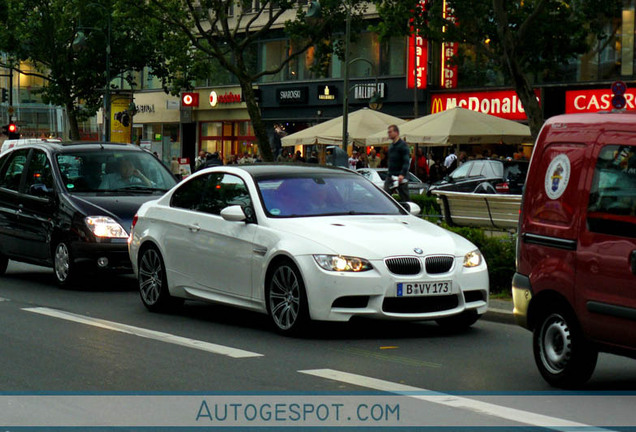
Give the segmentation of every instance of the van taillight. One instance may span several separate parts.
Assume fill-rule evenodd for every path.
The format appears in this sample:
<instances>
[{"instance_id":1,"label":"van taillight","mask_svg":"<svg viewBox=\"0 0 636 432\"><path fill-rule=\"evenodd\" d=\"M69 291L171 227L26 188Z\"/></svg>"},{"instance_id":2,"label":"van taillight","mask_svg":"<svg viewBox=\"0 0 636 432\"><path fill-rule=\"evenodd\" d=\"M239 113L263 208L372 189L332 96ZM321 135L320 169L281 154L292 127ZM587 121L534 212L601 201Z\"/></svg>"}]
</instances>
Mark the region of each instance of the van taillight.
<instances>
[{"instance_id":1,"label":"van taillight","mask_svg":"<svg viewBox=\"0 0 636 432\"><path fill-rule=\"evenodd\" d=\"M502 183L500 183L495 185L495 190L496 188L497 193L509 193L509 184L506 182Z\"/></svg>"},{"instance_id":2,"label":"van taillight","mask_svg":"<svg viewBox=\"0 0 636 432\"><path fill-rule=\"evenodd\" d=\"M135 214L132 220L132 223L131 228L134 228L138 220L138 216L139 215Z\"/></svg>"}]
</instances>

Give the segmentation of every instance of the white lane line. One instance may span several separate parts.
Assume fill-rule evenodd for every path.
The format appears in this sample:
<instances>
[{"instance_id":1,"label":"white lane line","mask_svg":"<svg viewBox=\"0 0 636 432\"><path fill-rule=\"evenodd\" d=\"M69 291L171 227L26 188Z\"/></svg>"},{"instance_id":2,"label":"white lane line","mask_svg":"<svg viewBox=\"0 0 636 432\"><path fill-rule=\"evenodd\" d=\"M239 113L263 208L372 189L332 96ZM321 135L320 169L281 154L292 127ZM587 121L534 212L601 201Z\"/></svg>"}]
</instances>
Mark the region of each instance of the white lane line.
<instances>
[{"instance_id":1,"label":"white lane line","mask_svg":"<svg viewBox=\"0 0 636 432\"><path fill-rule=\"evenodd\" d=\"M492 416L518 423L522 423L537 427L543 427L555 430L572 431L572 428L583 428L587 431L598 431L607 429L594 428L588 425L567 420L502 406L469 398L456 396L374 378L330 369L314 369L312 370L302 370L297 372L318 377L346 383L375 390L394 393L409 392L424 392L428 394L408 394L404 396L427 402L442 405L453 408L466 410L478 414Z\"/></svg>"},{"instance_id":2,"label":"white lane line","mask_svg":"<svg viewBox=\"0 0 636 432\"><path fill-rule=\"evenodd\" d=\"M227 356L233 358L242 358L261 357L263 354L256 353L226 346L183 337L170 334L109 321L44 307L36 307L32 308L24 308L21 310L48 316L110 330L135 335L141 337L155 340L213 353Z\"/></svg>"},{"instance_id":3,"label":"white lane line","mask_svg":"<svg viewBox=\"0 0 636 432\"><path fill-rule=\"evenodd\" d=\"M11 301L8 299L4 298L0 297L0 302Z\"/></svg>"}]
</instances>

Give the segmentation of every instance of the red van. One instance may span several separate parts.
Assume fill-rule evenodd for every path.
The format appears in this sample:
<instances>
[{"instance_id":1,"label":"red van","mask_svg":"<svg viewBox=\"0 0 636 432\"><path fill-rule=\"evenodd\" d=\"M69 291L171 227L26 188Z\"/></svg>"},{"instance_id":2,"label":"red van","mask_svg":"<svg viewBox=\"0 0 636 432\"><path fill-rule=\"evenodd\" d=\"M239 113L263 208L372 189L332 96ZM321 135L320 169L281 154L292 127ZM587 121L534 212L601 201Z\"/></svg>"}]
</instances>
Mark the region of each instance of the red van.
<instances>
[{"instance_id":1,"label":"red van","mask_svg":"<svg viewBox=\"0 0 636 432\"><path fill-rule=\"evenodd\" d=\"M522 202L517 243L517 266L512 285L515 316L519 324L533 331L533 348L535 361L543 377L552 385L559 387L574 387L587 381L594 371L599 350L636 358L636 115L625 113L559 115L546 122L538 138L533 152Z\"/></svg>"}]
</instances>

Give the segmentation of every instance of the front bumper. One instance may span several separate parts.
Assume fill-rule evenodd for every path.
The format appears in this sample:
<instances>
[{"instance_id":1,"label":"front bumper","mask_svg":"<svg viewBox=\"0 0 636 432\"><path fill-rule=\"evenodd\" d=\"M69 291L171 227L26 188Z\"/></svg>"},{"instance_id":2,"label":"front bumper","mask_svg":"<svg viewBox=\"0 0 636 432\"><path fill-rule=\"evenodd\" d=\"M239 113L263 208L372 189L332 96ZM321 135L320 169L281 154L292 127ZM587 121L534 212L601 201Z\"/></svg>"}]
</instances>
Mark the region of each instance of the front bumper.
<instances>
[{"instance_id":1,"label":"front bumper","mask_svg":"<svg viewBox=\"0 0 636 432\"><path fill-rule=\"evenodd\" d=\"M92 267L97 270L130 272L132 267L128 251L128 247L126 239L117 239L107 243L99 243L75 242L71 244L71 250L75 263L81 266ZM97 261L104 258L108 261L106 265L99 265Z\"/></svg>"},{"instance_id":2,"label":"front bumper","mask_svg":"<svg viewBox=\"0 0 636 432\"><path fill-rule=\"evenodd\" d=\"M450 271L442 274L426 274L424 270L418 275L398 275L390 273L383 260L371 261L374 269L366 272L357 273L333 272L323 270L315 263L312 256L296 256L297 260L303 270L303 274L311 318L315 320L336 321L347 321L354 316L398 320L433 320L460 314L466 311L475 311L481 315L487 311L489 295L489 281L486 263L474 268L464 268L462 264L463 258L455 257L455 262ZM452 281L453 293L446 295L403 297L397 297L397 284L413 282L434 282L437 281Z\"/></svg>"}]
</instances>

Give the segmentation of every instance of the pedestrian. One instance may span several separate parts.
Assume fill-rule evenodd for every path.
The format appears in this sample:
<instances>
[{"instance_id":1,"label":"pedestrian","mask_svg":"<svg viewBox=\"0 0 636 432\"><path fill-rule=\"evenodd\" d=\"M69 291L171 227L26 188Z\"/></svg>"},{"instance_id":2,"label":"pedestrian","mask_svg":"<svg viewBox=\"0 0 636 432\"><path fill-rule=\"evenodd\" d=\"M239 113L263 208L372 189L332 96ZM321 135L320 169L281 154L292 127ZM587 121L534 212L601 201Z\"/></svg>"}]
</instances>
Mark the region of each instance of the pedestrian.
<instances>
[{"instance_id":1,"label":"pedestrian","mask_svg":"<svg viewBox=\"0 0 636 432\"><path fill-rule=\"evenodd\" d=\"M199 170L201 170L207 168L216 166L223 165L223 163L219 156L218 152L217 152L210 154L209 152L206 156L206 161L200 166Z\"/></svg>"},{"instance_id":2,"label":"pedestrian","mask_svg":"<svg viewBox=\"0 0 636 432\"><path fill-rule=\"evenodd\" d=\"M288 151L287 149L283 149L281 153L277 158L277 162L282 163L289 162L289 158Z\"/></svg>"},{"instance_id":3,"label":"pedestrian","mask_svg":"<svg viewBox=\"0 0 636 432\"><path fill-rule=\"evenodd\" d=\"M387 157L387 162L388 174L384 183L384 190L391 194L393 189L397 188L398 193L401 201L406 203L409 199L407 176L410 164L410 153L408 145L404 141L400 139L398 126L391 124L388 128L388 136L392 143L389 147Z\"/></svg>"},{"instance_id":4,"label":"pedestrian","mask_svg":"<svg viewBox=\"0 0 636 432\"><path fill-rule=\"evenodd\" d=\"M444 161L444 165L445 171L447 175L451 173L457 168L458 161L454 148L451 147L448 156L446 157Z\"/></svg>"},{"instance_id":5,"label":"pedestrian","mask_svg":"<svg viewBox=\"0 0 636 432\"><path fill-rule=\"evenodd\" d=\"M384 146L381 151L380 154L381 158L379 166L381 168L388 168L388 163L387 150Z\"/></svg>"},{"instance_id":6,"label":"pedestrian","mask_svg":"<svg viewBox=\"0 0 636 432\"><path fill-rule=\"evenodd\" d=\"M316 150L312 151L310 156L308 160L307 159L307 163L312 164L319 164L319 161L317 152L315 151Z\"/></svg>"},{"instance_id":7,"label":"pedestrian","mask_svg":"<svg viewBox=\"0 0 636 432\"><path fill-rule=\"evenodd\" d=\"M293 160L294 162L299 163L305 163L305 159L302 155L299 149L295 154Z\"/></svg>"},{"instance_id":8,"label":"pedestrian","mask_svg":"<svg viewBox=\"0 0 636 432\"><path fill-rule=\"evenodd\" d=\"M416 172L417 177L425 183L429 177L429 168L427 159L421 147L418 147L417 154L417 174Z\"/></svg>"},{"instance_id":9,"label":"pedestrian","mask_svg":"<svg viewBox=\"0 0 636 432\"><path fill-rule=\"evenodd\" d=\"M373 169L377 168L380 164L381 160L377 153L375 149L372 149L369 154L368 161L368 167Z\"/></svg>"},{"instance_id":10,"label":"pedestrian","mask_svg":"<svg viewBox=\"0 0 636 432\"><path fill-rule=\"evenodd\" d=\"M348 160L348 168L355 171L357 166L358 160L358 154L357 150L353 150L352 153L351 157Z\"/></svg>"},{"instance_id":11,"label":"pedestrian","mask_svg":"<svg viewBox=\"0 0 636 432\"><path fill-rule=\"evenodd\" d=\"M359 169L367 168L368 167L368 163L366 153L362 152L359 156L358 161L356 165L356 170Z\"/></svg>"},{"instance_id":12,"label":"pedestrian","mask_svg":"<svg viewBox=\"0 0 636 432\"><path fill-rule=\"evenodd\" d=\"M171 160L170 167L171 171L173 175L177 175L180 174L179 165L179 163L176 156L173 156Z\"/></svg>"},{"instance_id":13,"label":"pedestrian","mask_svg":"<svg viewBox=\"0 0 636 432\"><path fill-rule=\"evenodd\" d=\"M205 162L206 158L206 152L202 150L201 150L195 160L195 171L198 170L201 165Z\"/></svg>"}]
</instances>

